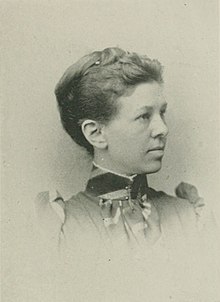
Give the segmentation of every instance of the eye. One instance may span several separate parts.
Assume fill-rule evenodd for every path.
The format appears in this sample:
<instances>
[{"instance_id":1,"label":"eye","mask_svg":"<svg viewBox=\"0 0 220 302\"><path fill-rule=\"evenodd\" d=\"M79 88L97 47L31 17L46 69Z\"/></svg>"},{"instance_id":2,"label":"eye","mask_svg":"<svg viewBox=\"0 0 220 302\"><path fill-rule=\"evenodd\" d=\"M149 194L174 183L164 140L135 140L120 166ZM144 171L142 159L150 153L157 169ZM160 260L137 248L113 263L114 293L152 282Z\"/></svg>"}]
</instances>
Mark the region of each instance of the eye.
<instances>
[{"instance_id":1,"label":"eye","mask_svg":"<svg viewBox=\"0 0 220 302\"><path fill-rule=\"evenodd\" d=\"M160 111L160 115L163 119L164 118L166 113L166 109L164 109Z\"/></svg>"},{"instance_id":2,"label":"eye","mask_svg":"<svg viewBox=\"0 0 220 302\"><path fill-rule=\"evenodd\" d=\"M143 114L142 114L136 119L141 120L146 120L150 119L151 115L150 113L145 113Z\"/></svg>"}]
</instances>

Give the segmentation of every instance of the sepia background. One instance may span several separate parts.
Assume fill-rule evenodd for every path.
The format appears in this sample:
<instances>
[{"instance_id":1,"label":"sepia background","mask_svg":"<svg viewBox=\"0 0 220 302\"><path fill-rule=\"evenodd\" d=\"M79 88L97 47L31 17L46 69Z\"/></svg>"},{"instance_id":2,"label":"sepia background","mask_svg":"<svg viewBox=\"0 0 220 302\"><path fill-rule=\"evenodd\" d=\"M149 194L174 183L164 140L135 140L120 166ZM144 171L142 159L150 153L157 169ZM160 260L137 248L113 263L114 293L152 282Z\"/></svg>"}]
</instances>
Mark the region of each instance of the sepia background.
<instances>
[{"instance_id":1,"label":"sepia background","mask_svg":"<svg viewBox=\"0 0 220 302\"><path fill-rule=\"evenodd\" d=\"M42 1L11 1L1 1L1 27L3 47L1 69L2 88L1 93L3 97L1 124L4 130L1 136L1 149L3 164L1 181L3 206L2 211L4 232L3 241L3 251L10 259L6 260L6 281L11 279L11 259L15 259L18 270L25 265L22 256L25 249L21 234L27 231L32 220L33 200L37 192L53 188L59 190L66 199L83 188L89 173L90 161L85 153L75 145L61 127L54 94L54 87L66 68L88 52L114 46L137 52L159 60L165 67L164 79L168 106L167 121L170 131L162 169L158 174L148 176L149 186L174 194L174 189L181 180L197 185L200 193L213 208L216 215L219 205L219 171L220 163L219 146L220 142L219 129L219 107L218 0L162 0L152 0L142 1L120 0ZM15 283L6 294L6 301L30 301L19 286L19 273ZM18 288L23 299L19 300Z\"/></svg>"}]
</instances>

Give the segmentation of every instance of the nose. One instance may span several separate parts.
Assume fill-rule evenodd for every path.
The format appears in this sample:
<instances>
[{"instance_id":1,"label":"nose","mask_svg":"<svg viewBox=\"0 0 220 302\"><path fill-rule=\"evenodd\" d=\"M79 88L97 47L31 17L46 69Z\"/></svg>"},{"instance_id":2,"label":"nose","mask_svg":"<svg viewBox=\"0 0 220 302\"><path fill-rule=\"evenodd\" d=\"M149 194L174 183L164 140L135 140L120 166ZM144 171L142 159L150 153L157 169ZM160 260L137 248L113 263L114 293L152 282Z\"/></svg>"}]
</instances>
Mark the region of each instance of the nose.
<instances>
[{"instance_id":1,"label":"nose","mask_svg":"<svg viewBox=\"0 0 220 302\"><path fill-rule=\"evenodd\" d=\"M165 137L167 136L169 131L167 126L163 118L159 115L160 116L155 117L153 121L152 119L151 130L151 135L153 138L160 137Z\"/></svg>"}]
</instances>

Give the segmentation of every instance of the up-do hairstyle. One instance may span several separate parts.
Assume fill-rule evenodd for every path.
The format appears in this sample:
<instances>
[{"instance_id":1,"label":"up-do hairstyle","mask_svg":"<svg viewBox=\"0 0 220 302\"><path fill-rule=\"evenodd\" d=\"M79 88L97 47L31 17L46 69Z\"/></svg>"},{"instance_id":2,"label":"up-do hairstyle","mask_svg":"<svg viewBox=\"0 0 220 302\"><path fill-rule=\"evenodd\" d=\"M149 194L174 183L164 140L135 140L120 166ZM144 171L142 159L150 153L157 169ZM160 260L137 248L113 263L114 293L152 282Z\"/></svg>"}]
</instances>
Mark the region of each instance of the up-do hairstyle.
<instances>
[{"instance_id":1,"label":"up-do hairstyle","mask_svg":"<svg viewBox=\"0 0 220 302\"><path fill-rule=\"evenodd\" d=\"M63 127L75 142L81 146L86 148L89 153L93 154L93 147L86 139L81 129L81 125L84 120L89 119L97 121L101 123L106 124L117 114L117 99L124 94L129 87L133 87L141 83L149 83L155 81L159 83L163 83L162 76L162 65L156 60L152 60L145 56L127 52L119 48L107 48L102 51L96 51L83 57L79 61L68 68L57 85L55 91Z\"/></svg>"}]
</instances>

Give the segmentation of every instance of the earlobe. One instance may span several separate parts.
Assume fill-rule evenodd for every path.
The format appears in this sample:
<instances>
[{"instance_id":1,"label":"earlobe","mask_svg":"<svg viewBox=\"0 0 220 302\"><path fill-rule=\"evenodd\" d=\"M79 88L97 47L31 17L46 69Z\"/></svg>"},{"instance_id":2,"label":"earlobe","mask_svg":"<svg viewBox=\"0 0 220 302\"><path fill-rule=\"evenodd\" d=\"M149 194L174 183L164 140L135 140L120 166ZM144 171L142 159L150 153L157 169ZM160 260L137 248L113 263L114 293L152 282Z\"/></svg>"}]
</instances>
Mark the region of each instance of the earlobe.
<instances>
[{"instance_id":1,"label":"earlobe","mask_svg":"<svg viewBox=\"0 0 220 302\"><path fill-rule=\"evenodd\" d=\"M105 138L103 132L104 125L102 125L98 122L93 120L84 120L81 124L81 128L84 135L88 142L95 147L99 148L100 149L104 149L107 147L107 143Z\"/></svg>"}]
</instances>

